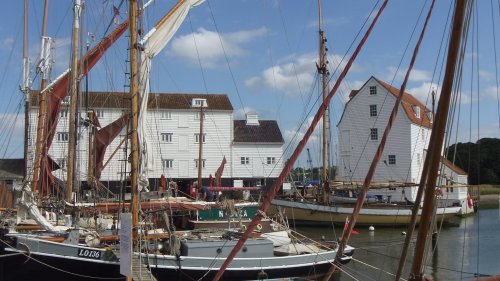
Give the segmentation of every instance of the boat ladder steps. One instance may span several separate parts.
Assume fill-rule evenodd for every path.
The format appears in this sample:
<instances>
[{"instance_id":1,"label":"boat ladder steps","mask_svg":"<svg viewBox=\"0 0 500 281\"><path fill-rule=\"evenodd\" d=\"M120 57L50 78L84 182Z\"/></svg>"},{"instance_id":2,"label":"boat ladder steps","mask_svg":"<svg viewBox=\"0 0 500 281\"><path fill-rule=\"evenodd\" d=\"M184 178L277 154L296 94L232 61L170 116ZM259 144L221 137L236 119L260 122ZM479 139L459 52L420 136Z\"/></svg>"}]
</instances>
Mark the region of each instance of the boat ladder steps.
<instances>
[{"instance_id":1,"label":"boat ladder steps","mask_svg":"<svg viewBox=\"0 0 500 281\"><path fill-rule=\"evenodd\" d=\"M145 264L141 262L141 259L137 256L133 255L132 258L132 279L135 281L157 281L157 280Z\"/></svg>"}]
</instances>

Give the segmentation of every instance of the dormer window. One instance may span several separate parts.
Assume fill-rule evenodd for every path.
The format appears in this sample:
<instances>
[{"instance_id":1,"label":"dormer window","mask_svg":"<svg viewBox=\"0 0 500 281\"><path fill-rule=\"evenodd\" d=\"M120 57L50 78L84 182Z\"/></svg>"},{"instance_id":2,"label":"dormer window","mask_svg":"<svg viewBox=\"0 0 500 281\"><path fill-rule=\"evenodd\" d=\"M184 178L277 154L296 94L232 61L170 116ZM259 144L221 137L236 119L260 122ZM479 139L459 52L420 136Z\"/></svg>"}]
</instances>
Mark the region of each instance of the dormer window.
<instances>
[{"instance_id":1,"label":"dormer window","mask_svg":"<svg viewBox=\"0 0 500 281\"><path fill-rule=\"evenodd\" d=\"M377 94L377 90L376 86L370 86L369 89L369 94L371 95L375 95Z\"/></svg>"},{"instance_id":2,"label":"dormer window","mask_svg":"<svg viewBox=\"0 0 500 281\"><path fill-rule=\"evenodd\" d=\"M253 126L257 126L259 125L259 121L258 116L257 114L246 114L246 125Z\"/></svg>"},{"instance_id":3,"label":"dormer window","mask_svg":"<svg viewBox=\"0 0 500 281\"><path fill-rule=\"evenodd\" d=\"M427 111L426 113L428 120L429 118L430 123L434 122L433 121L433 113L431 111Z\"/></svg>"},{"instance_id":4,"label":"dormer window","mask_svg":"<svg viewBox=\"0 0 500 281\"><path fill-rule=\"evenodd\" d=\"M419 119L421 118L420 111L420 107L415 105L414 107L413 105L413 110L417 119L418 117Z\"/></svg>"},{"instance_id":5,"label":"dormer window","mask_svg":"<svg viewBox=\"0 0 500 281\"><path fill-rule=\"evenodd\" d=\"M207 99L197 98L193 98L192 101L192 107L208 107L206 100Z\"/></svg>"}]
</instances>

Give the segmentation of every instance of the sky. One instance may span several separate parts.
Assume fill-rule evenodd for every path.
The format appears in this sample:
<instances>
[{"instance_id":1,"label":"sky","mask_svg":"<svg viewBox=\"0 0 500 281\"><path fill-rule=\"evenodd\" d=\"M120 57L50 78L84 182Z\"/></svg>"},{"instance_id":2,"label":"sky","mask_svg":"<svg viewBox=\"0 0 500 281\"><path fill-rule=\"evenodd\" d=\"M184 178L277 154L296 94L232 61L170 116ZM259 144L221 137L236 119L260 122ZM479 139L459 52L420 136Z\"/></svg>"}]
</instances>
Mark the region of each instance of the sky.
<instances>
[{"instance_id":1,"label":"sky","mask_svg":"<svg viewBox=\"0 0 500 281\"><path fill-rule=\"evenodd\" d=\"M227 94L232 102L236 118L243 119L245 113L257 113L262 120L277 120L285 140L286 159L302 136L317 109L319 93L316 66L318 59L318 0L209 0L192 9L173 39L154 60L151 75L151 92ZM450 143L473 141L485 137L500 137L499 120L498 60L494 51L500 30L499 7L490 1L478 1L471 23L458 104ZM358 90L372 75L396 87L400 88L431 1L394 0L389 3L331 103L331 127L335 129L351 90ZM0 151L2 158L21 158L23 154L24 98L19 89L22 75L23 23L23 1L8 1L0 12L0 94ZM378 10L381 1L358 0L323 1L321 8L323 29L326 33L331 87L374 16L373 9ZM439 94L444 69L443 64L453 1L436 1L431 19L406 89L430 108L429 95L433 89ZM87 41L91 47L102 38L107 27L113 28L127 17L127 5L120 6L121 0L87 0L83 11L82 38L83 52ZM54 79L68 67L71 37L72 0L49 0L47 35L55 39L54 62L51 78ZM107 53L88 76L89 90L102 91L125 91L127 66L127 37L123 37ZM43 1L28 0L28 54L32 62L31 67L32 88L37 89L41 86L35 67L39 55L43 8ZM175 1L157 0L146 8L142 19L143 29L146 33L173 5ZM306 147L311 149L311 156L314 166L321 166L319 130L317 130ZM305 166L307 157L303 154L296 165ZM113 6L120 8L120 13L113 22ZM332 149L335 149L337 131L333 130Z\"/></svg>"}]
</instances>

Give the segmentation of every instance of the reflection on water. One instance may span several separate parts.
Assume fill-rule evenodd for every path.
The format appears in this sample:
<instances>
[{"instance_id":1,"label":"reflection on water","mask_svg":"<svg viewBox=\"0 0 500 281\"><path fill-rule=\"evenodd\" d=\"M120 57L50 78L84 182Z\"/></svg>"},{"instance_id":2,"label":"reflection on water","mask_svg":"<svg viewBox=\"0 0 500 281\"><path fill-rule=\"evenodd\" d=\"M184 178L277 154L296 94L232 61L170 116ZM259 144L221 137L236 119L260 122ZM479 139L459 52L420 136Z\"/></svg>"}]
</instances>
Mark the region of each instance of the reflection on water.
<instances>
[{"instance_id":1,"label":"reflection on water","mask_svg":"<svg viewBox=\"0 0 500 281\"><path fill-rule=\"evenodd\" d=\"M471 280L476 276L486 276L500 273L500 213L498 209L485 209L472 216L460 220L459 226L453 227L442 227L438 237L438 246L434 256L427 255L425 273L432 276L436 281L459 280ZM349 275L353 276L358 280L394 280L394 274L397 269L404 237L405 228L387 228L377 227L372 233L367 227L357 228L360 234L351 236L349 244L356 248L353 261L343 268L344 272L338 280L354 280ZM342 231L342 227L329 228L300 227L298 231L312 238L319 239L323 236L328 240L338 239ZM409 250L403 278L408 280L413 254L415 239L413 239Z\"/></svg>"}]
</instances>

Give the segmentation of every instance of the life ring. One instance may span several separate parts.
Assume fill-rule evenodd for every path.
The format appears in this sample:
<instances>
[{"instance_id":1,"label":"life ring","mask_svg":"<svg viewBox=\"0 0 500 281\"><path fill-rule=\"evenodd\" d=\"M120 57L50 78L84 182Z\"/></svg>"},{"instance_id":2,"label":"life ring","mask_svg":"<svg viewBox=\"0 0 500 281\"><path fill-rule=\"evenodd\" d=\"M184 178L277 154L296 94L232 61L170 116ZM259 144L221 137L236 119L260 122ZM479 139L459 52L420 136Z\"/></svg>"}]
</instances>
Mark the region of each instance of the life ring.
<instances>
[{"instance_id":1,"label":"life ring","mask_svg":"<svg viewBox=\"0 0 500 281\"><path fill-rule=\"evenodd\" d=\"M257 224L256 228L259 232L262 228L262 225L261 224Z\"/></svg>"}]
</instances>

